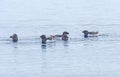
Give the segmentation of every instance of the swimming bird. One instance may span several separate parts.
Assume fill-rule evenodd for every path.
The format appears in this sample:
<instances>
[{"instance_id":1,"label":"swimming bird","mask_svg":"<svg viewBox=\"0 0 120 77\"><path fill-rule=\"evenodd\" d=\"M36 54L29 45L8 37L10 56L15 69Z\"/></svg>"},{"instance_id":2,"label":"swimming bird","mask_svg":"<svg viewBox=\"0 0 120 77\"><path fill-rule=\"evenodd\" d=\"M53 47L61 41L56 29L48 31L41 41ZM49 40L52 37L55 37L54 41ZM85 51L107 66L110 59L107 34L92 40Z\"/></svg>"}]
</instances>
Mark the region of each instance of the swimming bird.
<instances>
[{"instance_id":1,"label":"swimming bird","mask_svg":"<svg viewBox=\"0 0 120 77\"><path fill-rule=\"evenodd\" d=\"M62 35L55 35L55 37L59 37L63 39L61 40L67 41L69 39L68 34L69 36L69 32L65 31L64 31Z\"/></svg>"},{"instance_id":2,"label":"swimming bird","mask_svg":"<svg viewBox=\"0 0 120 77\"><path fill-rule=\"evenodd\" d=\"M99 32L98 31L94 32L96 31L89 32L88 30L85 30L81 32L84 33L84 38L93 37L97 37Z\"/></svg>"},{"instance_id":3,"label":"swimming bird","mask_svg":"<svg viewBox=\"0 0 120 77\"><path fill-rule=\"evenodd\" d=\"M40 37L42 40L42 44L46 44L47 39L46 36L47 35L41 35Z\"/></svg>"},{"instance_id":4,"label":"swimming bird","mask_svg":"<svg viewBox=\"0 0 120 77\"><path fill-rule=\"evenodd\" d=\"M13 34L13 35L9 37L12 38L13 43L14 42L18 42L18 35L17 34Z\"/></svg>"},{"instance_id":5,"label":"swimming bird","mask_svg":"<svg viewBox=\"0 0 120 77\"><path fill-rule=\"evenodd\" d=\"M49 37L48 37L45 35L41 35L40 37L42 40L42 44L46 44L48 42L55 42L56 39L54 35L52 35Z\"/></svg>"}]
</instances>

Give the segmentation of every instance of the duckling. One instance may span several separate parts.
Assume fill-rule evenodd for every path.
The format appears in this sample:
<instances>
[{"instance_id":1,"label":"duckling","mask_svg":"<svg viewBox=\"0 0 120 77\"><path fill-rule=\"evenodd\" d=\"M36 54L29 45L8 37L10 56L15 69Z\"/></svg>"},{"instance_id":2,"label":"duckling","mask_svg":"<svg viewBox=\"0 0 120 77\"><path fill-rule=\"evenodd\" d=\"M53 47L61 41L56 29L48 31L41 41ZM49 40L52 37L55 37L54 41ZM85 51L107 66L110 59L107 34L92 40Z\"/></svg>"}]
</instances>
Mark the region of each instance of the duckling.
<instances>
[{"instance_id":1,"label":"duckling","mask_svg":"<svg viewBox=\"0 0 120 77\"><path fill-rule=\"evenodd\" d=\"M88 30L85 30L81 32L84 33L84 38L93 37L97 37L99 32L95 31L97 32L89 32Z\"/></svg>"},{"instance_id":2,"label":"duckling","mask_svg":"<svg viewBox=\"0 0 120 77\"><path fill-rule=\"evenodd\" d=\"M13 34L13 35L9 37L12 38L13 43L14 42L18 42L18 35L17 34Z\"/></svg>"},{"instance_id":3,"label":"duckling","mask_svg":"<svg viewBox=\"0 0 120 77\"><path fill-rule=\"evenodd\" d=\"M42 44L46 44L47 39L46 36L47 35L41 35L40 37L42 40Z\"/></svg>"},{"instance_id":4,"label":"duckling","mask_svg":"<svg viewBox=\"0 0 120 77\"><path fill-rule=\"evenodd\" d=\"M62 35L55 35L55 37L59 37L63 39L62 40L66 41L70 38L68 37L69 33L66 31L64 31Z\"/></svg>"}]
</instances>

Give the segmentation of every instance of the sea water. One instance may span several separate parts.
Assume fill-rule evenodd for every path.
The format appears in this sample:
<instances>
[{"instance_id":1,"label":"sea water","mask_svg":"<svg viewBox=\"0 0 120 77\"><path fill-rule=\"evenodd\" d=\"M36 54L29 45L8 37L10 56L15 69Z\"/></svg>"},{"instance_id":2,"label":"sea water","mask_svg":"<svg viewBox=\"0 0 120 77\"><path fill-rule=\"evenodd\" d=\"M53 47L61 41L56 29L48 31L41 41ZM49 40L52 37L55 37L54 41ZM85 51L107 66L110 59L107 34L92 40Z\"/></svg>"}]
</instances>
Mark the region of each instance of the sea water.
<instances>
[{"instance_id":1,"label":"sea water","mask_svg":"<svg viewBox=\"0 0 120 77\"><path fill-rule=\"evenodd\" d=\"M18 1L14 0L0 0L0 77L56 77L120 77L120 32L119 34L120 26L119 12L118 7L120 2L116 0L117 1L100 0L96 1L82 0L59 0L61 1L53 0L36 0L26 1L22 0ZM67 31L70 33L69 36L70 39L68 41L56 40L56 42L49 42L45 45L42 45L41 42L40 35L44 34L48 36L58 34L62 34L63 31ZM95 31L99 31L100 36L98 37L84 38L82 31L84 30ZM13 43L9 37L11 35L15 33L18 34L19 40L17 43Z\"/></svg>"}]
</instances>

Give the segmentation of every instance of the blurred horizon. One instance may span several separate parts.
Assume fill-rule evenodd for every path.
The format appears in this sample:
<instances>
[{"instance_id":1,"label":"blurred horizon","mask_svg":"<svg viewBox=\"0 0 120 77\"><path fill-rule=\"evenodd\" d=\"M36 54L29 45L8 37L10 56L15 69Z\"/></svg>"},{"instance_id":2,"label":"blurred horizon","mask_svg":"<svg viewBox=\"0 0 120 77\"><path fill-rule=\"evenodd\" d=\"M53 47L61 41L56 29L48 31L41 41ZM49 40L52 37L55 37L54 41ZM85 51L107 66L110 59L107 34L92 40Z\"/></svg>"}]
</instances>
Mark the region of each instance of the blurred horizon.
<instances>
[{"instance_id":1,"label":"blurred horizon","mask_svg":"<svg viewBox=\"0 0 120 77\"><path fill-rule=\"evenodd\" d=\"M13 22L20 21L27 22L31 22L31 21L35 23L35 21L38 21L48 23L83 23L90 23L97 24L95 23L110 24L119 24L120 16L120 12L119 7L120 1L118 0L98 0L94 1L88 0L59 0L61 1L53 0L24 0L0 0L0 22Z\"/></svg>"}]
</instances>

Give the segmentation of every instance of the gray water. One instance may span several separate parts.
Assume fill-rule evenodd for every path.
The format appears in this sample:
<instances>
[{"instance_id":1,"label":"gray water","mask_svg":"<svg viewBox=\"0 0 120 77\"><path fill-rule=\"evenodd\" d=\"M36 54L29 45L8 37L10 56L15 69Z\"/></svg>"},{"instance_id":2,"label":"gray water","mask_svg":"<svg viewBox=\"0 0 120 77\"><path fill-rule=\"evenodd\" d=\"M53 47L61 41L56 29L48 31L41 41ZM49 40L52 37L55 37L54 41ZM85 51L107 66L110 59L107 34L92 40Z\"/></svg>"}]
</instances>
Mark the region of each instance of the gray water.
<instances>
[{"instance_id":1,"label":"gray water","mask_svg":"<svg viewBox=\"0 0 120 77\"><path fill-rule=\"evenodd\" d=\"M61 1L55 0L26 0L28 1L20 0L0 0L0 77L56 77L119 77L120 75L120 36L119 32L120 26L119 12L120 13L119 6L120 0L99 0L95 1L85 0L59 0ZM62 34L63 31L68 31L70 34L70 40L66 42L59 40L53 43L49 43L48 42L46 46L42 46L39 36L45 33L47 36L57 34ZM92 31L99 31L101 36L92 38L86 38L88 39L83 38L82 31L86 29ZM8 37L14 33L17 33L19 38L19 43L13 43Z\"/></svg>"}]
</instances>

